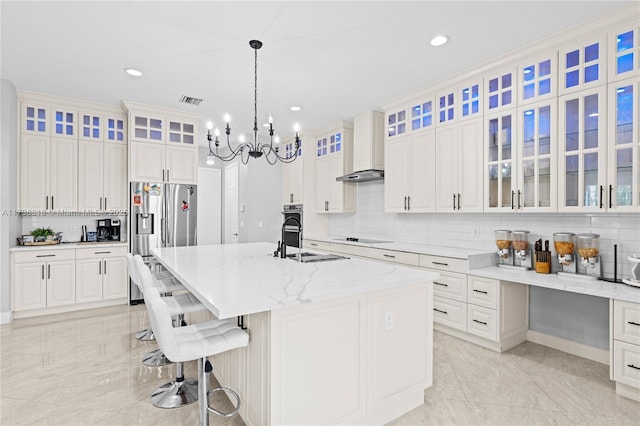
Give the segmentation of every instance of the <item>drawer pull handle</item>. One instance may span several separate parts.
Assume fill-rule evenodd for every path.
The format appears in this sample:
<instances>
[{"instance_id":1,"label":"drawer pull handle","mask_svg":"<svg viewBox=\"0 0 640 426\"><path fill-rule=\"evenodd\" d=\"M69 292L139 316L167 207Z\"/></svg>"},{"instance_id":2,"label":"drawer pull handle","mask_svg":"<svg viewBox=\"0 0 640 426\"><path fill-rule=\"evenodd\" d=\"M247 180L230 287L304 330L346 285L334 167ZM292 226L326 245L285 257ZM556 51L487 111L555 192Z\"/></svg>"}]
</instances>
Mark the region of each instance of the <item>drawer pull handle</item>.
<instances>
[{"instance_id":1,"label":"drawer pull handle","mask_svg":"<svg viewBox=\"0 0 640 426\"><path fill-rule=\"evenodd\" d=\"M36 257L40 258L41 257L54 257L57 255L53 254L48 254L50 255L37 255Z\"/></svg>"},{"instance_id":2,"label":"drawer pull handle","mask_svg":"<svg viewBox=\"0 0 640 426\"><path fill-rule=\"evenodd\" d=\"M45 265L43 265L45 264L41 265L41 279L44 280L45 278Z\"/></svg>"},{"instance_id":3,"label":"drawer pull handle","mask_svg":"<svg viewBox=\"0 0 640 426\"><path fill-rule=\"evenodd\" d=\"M640 323L638 323L631 321L626 322L631 325L640 326Z\"/></svg>"},{"instance_id":4,"label":"drawer pull handle","mask_svg":"<svg viewBox=\"0 0 640 426\"><path fill-rule=\"evenodd\" d=\"M437 265L445 266L449 266L448 263L447 263L432 261L432 264Z\"/></svg>"},{"instance_id":5,"label":"drawer pull handle","mask_svg":"<svg viewBox=\"0 0 640 426\"><path fill-rule=\"evenodd\" d=\"M315 243L310 243L310 245L315 247L318 245Z\"/></svg>"},{"instance_id":6,"label":"drawer pull handle","mask_svg":"<svg viewBox=\"0 0 640 426\"><path fill-rule=\"evenodd\" d=\"M384 254L382 255L385 257L392 258L396 258L395 257L394 255Z\"/></svg>"},{"instance_id":7,"label":"drawer pull handle","mask_svg":"<svg viewBox=\"0 0 640 426\"><path fill-rule=\"evenodd\" d=\"M487 322L480 321L475 319L473 319L473 323L474 322L484 325L487 325Z\"/></svg>"},{"instance_id":8,"label":"drawer pull handle","mask_svg":"<svg viewBox=\"0 0 640 426\"><path fill-rule=\"evenodd\" d=\"M433 308L434 311L447 315L449 313L446 311L440 310L436 308Z\"/></svg>"},{"instance_id":9,"label":"drawer pull handle","mask_svg":"<svg viewBox=\"0 0 640 426\"><path fill-rule=\"evenodd\" d=\"M632 364L627 364L627 367L633 368L637 370L640 370L640 367L638 367Z\"/></svg>"},{"instance_id":10,"label":"drawer pull handle","mask_svg":"<svg viewBox=\"0 0 640 426\"><path fill-rule=\"evenodd\" d=\"M110 251L98 251L94 252L94 254L109 254L112 252Z\"/></svg>"},{"instance_id":11,"label":"drawer pull handle","mask_svg":"<svg viewBox=\"0 0 640 426\"><path fill-rule=\"evenodd\" d=\"M433 283L437 285L443 286L444 287L448 287L448 284L444 283L439 283L441 282L434 281Z\"/></svg>"},{"instance_id":12,"label":"drawer pull handle","mask_svg":"<svg viewBox=\"0 0 640 426\"><path fill-rule=\"evenodd\" d=\"M478 293L485 294L489 294L487 293L489 292L480 290L474 289L473 290L473 291Z\"/></svg>"}]
</instances>

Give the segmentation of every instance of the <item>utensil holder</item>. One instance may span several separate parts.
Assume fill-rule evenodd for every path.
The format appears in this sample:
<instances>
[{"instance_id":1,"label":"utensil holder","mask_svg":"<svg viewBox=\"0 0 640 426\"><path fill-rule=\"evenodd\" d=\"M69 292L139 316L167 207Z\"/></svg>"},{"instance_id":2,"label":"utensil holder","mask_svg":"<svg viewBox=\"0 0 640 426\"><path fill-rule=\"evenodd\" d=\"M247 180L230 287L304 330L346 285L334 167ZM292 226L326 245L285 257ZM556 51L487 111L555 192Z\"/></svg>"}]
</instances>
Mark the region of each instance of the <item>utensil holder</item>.
<instances>
[{"instance_id":1,"label":"utensil holder","mask_svg":"<svg viewBox=\"0 0 640 426\"><path fill-rule=\"evenodd\" d=\"M536 273L547 274L551 273L551 251L537 251L536 254L535 269Z\"/></svg>"}]
</instances>

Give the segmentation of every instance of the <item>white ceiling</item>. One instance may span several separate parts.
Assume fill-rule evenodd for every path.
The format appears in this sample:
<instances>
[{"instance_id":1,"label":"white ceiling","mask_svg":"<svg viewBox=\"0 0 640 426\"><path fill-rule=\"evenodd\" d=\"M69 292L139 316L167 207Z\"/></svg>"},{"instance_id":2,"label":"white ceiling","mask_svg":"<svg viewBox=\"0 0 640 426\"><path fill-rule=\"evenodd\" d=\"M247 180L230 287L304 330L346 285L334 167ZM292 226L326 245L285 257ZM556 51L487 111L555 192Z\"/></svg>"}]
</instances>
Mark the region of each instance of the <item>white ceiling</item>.
<instances>
[{"instance_id":1,"label":"white ceiling","mask_svg":"<svg viewBox=\"0 0 640 426\"><path fill-rule=\"evenodd\" d=\"M281 135L289 134L295 121L308 130L322 128L374 108L395 97L436 82L532 42L635 2L597 1L469 1L243 2L195 1L40 2L0 1L1 25L1 76L22 89L116 105L123 100L197 112L221 127L224 112L231 114L234 133L251 131L253 118L253 51L248 44L249 39L262 39L264 46L258 53L258 120L260 125L272 113L275 127ZM432 36L440 33L450 36L450 43L437 49L428 45ZM177 103L182 94L205 99L199 107ZM142 78L133 78L122 71L126 67L135 67L145 72ZM290 112L292 104L303 106L302 112Z\"/></svg>"}]
</instances>

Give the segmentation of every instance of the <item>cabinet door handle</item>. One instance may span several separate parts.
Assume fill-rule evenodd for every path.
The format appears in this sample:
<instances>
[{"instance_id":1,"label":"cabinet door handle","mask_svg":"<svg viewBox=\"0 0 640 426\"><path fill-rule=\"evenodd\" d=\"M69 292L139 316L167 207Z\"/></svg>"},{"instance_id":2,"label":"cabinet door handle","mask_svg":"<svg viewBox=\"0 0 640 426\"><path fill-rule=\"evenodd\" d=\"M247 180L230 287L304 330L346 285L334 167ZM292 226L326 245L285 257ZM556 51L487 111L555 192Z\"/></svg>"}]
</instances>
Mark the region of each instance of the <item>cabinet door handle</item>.
<instances>
[{"instance_id":1,"label":"cabinet door handle","mask_svg":"<svg viewBox=\"0 0 640 426\"><path fill-rule=\"evenodd\" d=\"M456 208L456 195L454 192L453 197L453 210L457 209Z\"/></svg>"},{"instance_id":2,"label":"cabinet door handle","mask_svg":"<svg viewBox=\"0 0 640 426\"><path fill-rule=\"evenodd\" d=\"M402 210L406 211L407 209L407 196L404 196L404 209Z\"/></svg>"},{"instance_id":3,"label":"cabinet door handle","mask_svg":"<svg viewBox=\"0 0 640 426\"><path fill-rule=\"evenodd\" d=\"M600 185L599 190L600 188L599 195L600 199L599 204L599 208L602 209L603 207L603 191L604 189L602 185Z\"/></svg>"},{"instance_id":4,"label":"cabinet door handle","mask_svg":"<svg viewBox=\"0 0 640 426\"><path fill-rule=\"evenodd\" d=\"M447 263L432 261L431 263L435 265L448 266L449 266L448 263Z\"/></svg>"},{"instance_id":5,"label":"cabinet door handle","mask_svg":"<svg viewBox=\"0 0 640 426\"><path fill-rule=\"evenodd\" d=\"M611 185L609 185L609 207L611 210L612 206L612 194L613 186Z\"/></svg>"},{"instance_id":6,"label":"cabinet door handle","mask_svg":"<svg viewBox=\"0 0 640 426\"><path fill-rule=\"evenodd\" d=\"M106 260L104 260L104 265L103 272L106 276L107 272L107 264Z\"/></svg>"},{"instance_id":7,"label":"cabinet door handle","mask_svg":"<svg viewBox=\"0 0 640 426\"><path fill-rule=\"evenodd\" d=\"M396 256L388 254L383 254L383 257L391 258L395 259Z\"/></svg>"},{"instance_id":8,"label":"cabinet door handle","mask_svg":"<svg viewBox=\"0 0 640 426\"><path fill-rule=\"evenodd\" d=\"M627 364L627 367L634 368L632 369L640 370L640 367L638 367L632 364Z\"/></svg>"},{"instance_id":9,"label":"cabinet door handle","mask_svg":"<svg viewBox=\"0 0 640 426\"><path fill-rule=\"evenodd\" d=\"M103 199L104 198L100 197L100 204L99 202L100 206L100 210L102 210L103 203Z\"/></svg>"},{"instance_id":10,"label":"cabinet door handle","mask_svg":"<svg viewBox=\"0 0 640 426\"><path fill-rule=\"evenodd\" d=\"M44 280L45 278L45 267L44 263L41 267L41 279Z\"/></svg>"},{"instance_id":11,"label":"cabinet door handle","mask_svg":"<svg viewBox=\"0 0 640 426\"><path fill-rule=\"evenodd\" d=\"M438 286L448 287L448 284L435 281L433 281L433 284L440 285Z\"/></svg>"},{"instance_id":12,"label":"cabinet door handle","mask_svg":"<svg viewBox=\"0 0 640 426\"><path fill-rule=\"evenodd\" d=\"M104 197L104 209L106 212L107 208L107 197Z\"/></svg>"},{"instance_id":13,"label":"cabinet door handle","mask_svg":"<svg viewBox=\"0 0 640 426\"><path fill-rule=\"evenodd\" d=\"M294 195L292 192L290 195L290 202L293 203Z\"/></svg>"},{"instance_id":14,"label":"cabinet door handle","mask_svg":"<svg viewBox=\"0 0 640 426\"><path fill-rule=\"evenodd\" d=\"M457 195L457 210L460 210L460 203L461 195L459 192Z\"/></svg>"},{"instance_id":15,"label":"cabinet door handle","mask_svg":"<svg viewBox=\"0 0 640 426\"><path fill-rule=\"evenodd\" d=\"M515 192L513 189L511 192L511 209L513 210L515 207L514 202L514 198Z\"/></svg>"},{"instance_id":16,"label":"cabinet door handle","mask_svg":"<svg viewBox=\"0 0 640 426\"><path fill-rule=\"evenodd\" d=\"M45 199L45 203L46 205L45 210L48 210L49 209L48 204L49 206L48 201L48 196L46 196Z\"/></svg>"},{"instance_id":17,"label":"cabinet door handle","mask_svg":"<svg viewBox=\"0 0 640 426\"><path fill-rule=\"evenodd\" d=\"M51 268L50 264L48 265L47 266L47 279L50 279L51 277Z\"/></svg>"},{"instance_id":18,"label":"cabinet door handle","mask_svg":"<svg viewBox=\"0 0 640 426\"><path fill-rule=\"evenodd\" d=\"M473 323L474 322L484 325L487 325L487 322L480 321L475 319L473 319Z\"/></svg>"},{"instance_id":19,"label":"cabinet door handle","mask_svg":"<svg viewBox=\"0 0 640 426\"><path fill-rule=\"evenodd\" d=\"M521 206L521 192L522 191L518 190L518 209L519 209L523 208Z\"/></svg>"},{"instance_id":20,"label":"cabinet door handle","mask_svg":"<svg viewBox=\"0 0 640 426\"><path fill-rule=\"evenodd\" d=\"M485 294L489 294L487 293L489 292L480 290L474 289L473 290L473 291L478 293Z\"/></svg>"},{"instance_id":21,"label":"cabinet door handle","mask_svg":"<svg viewBox=\"0 0 640 426\"><path fill-rule=\"evenodd\" d=\"M447 315L449 313L446 311L440 310L436 308L433 308L434 311Z\"/></svg>"},{"instance_id":22,"label":"cabinet door handle","mask_svg":"<svg viewBox=\"0 0 640 426\"><path fill-rule=\"evenodd\" d=\"M407 196L407 210L411 211L410 210L411 206L410 205L410 200L411 200L410 196Z\"/></svg>"},{"instance_id":23,"label":"cabinet door handle","mask_svg":"<svg viewBox=\"0 0 640 426\"><path fill-rule=\"evenodd\" d=\"M631 325L640 326L640 323L638 323L631 321L626 322Z\"/></svg>"},{"instance_id":24,"label":"cabinet door handle","mask_svg":"<svg viewBox=\"0 0 640 426\"><path fill-rule=\"evenodd\" d=\"M109 254L112 252L110 251L95 251L94 254Z\"/></svg>"},{"instance_id":25,"label":"cabinet door handle","mask_svg":"<svg viewBox=\"0 0 640 426\"><path fill-rule=\"evenodd\" d=\"M54 197L52 194L51 199L51 209L54 210Z\"/></svg>"},{"instance_id":26,"label":"cabinet door handle","mask_svg":"<svg viewBox=\"0 0 640 426\"><path fill-rule=\"evenodd\" d=\"M169 173L170 173L170 169L168 169L166 170L167 182L171 181L170 180Z\"/></svg>"},{"instance_id":27,"label":"cabinet door handle","mask_svg":"<svg viewBox=\"0 0 640 426\"><path fill-rule=\"evenodd\" d=\"M310 243L311 246L317 247L317 244L315 243Z\"/></svg>"},{"instance_id":28,"label":"cabinet door handle","mask_svg":"<svg viewBox=\"0 0 640 426\"><path fill-rule=\"evenodd\" d=\"M102 263L103 262L99 261L99 275L102 275Z\"/></svg>"},{"instance_id":29,"label":"cabinet door handle","mask_svg":"<svg viewBox=\"0 0 640 426\"><path fill-rule=\"evenodd\" d=\"M54 257L57 255L53 254L48 254L50 255L37 255L36 257L40 258L43 257Z\"/></svg>"}]
</instances>

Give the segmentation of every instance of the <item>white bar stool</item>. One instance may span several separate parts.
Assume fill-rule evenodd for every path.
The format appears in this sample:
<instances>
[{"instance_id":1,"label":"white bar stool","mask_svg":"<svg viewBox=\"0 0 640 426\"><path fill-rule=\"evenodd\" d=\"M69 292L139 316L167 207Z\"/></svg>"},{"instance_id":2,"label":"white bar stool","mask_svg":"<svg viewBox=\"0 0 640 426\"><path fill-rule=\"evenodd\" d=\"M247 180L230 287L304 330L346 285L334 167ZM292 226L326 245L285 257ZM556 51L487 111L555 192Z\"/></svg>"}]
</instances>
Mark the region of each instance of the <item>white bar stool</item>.
<instances>
[{"instance_id":1,"label":"white bar stool","mask_svg":"<svg viewBox=\"0 0 640 426\"><path fill-rule=\"evenodd\" d=\"M182 362L198 360L198 393L200 426L209 426L208 412L212 412L223 417L231 417L239 411L240 405L240 399L236 392L231 389L221 387L213 389L212 392L223 391L230 393L236 401L234 410L229 413L225 413L208 406L208 374L212 369L206 357L211 356L248 345L249 335L230 320L220 320L216 319L183 327L175 328L171 327L171 315L167 305L159 295L157 289L150 288L143 293L152 326L155 331L156 338L164 353L172 360L176 362Z\"/></svg>"}]
</instances>

